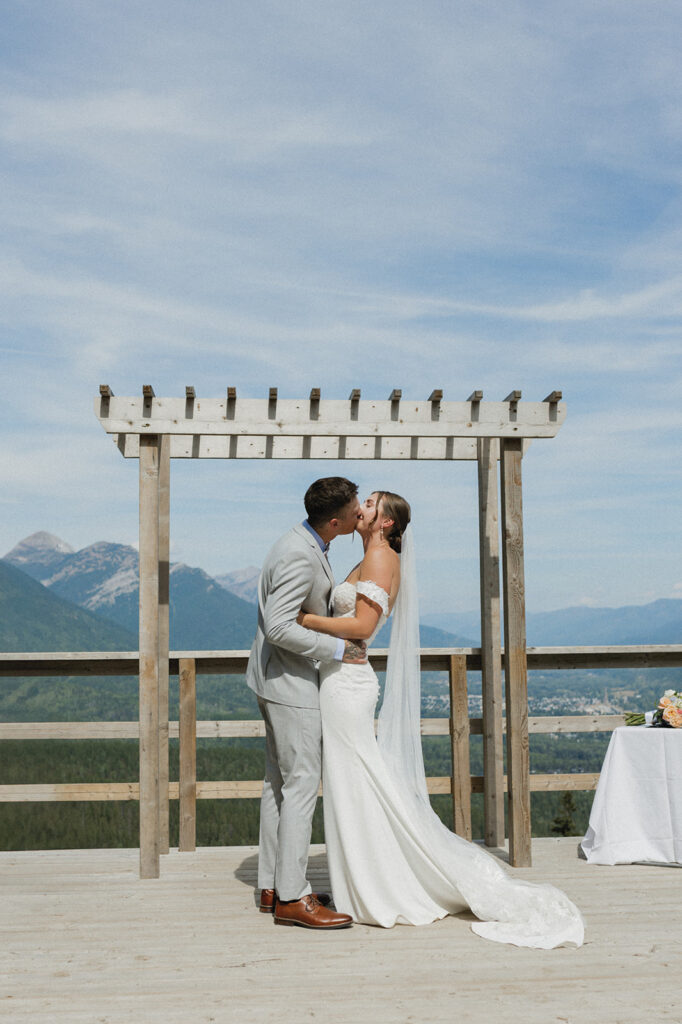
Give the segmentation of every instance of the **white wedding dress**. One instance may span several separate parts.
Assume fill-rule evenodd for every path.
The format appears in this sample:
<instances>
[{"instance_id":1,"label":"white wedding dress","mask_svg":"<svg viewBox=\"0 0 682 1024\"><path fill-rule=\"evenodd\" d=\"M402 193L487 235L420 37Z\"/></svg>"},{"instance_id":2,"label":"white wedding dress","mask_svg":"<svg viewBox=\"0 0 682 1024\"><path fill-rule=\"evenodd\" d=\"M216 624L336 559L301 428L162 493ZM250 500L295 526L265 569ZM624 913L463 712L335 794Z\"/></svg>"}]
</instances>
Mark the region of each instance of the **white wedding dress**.
<instances>
[{"instance_id":1,"label":"white wedding dress","mask_svg":"<svg viewBox=\"0 0 682 1024\"><path fill-rule=\"evenodd\" d=\"M480 847L450 832L430 808L423 772L417 710L416 736L412 736L413 749L404 754L410 738L387 736L375 738L374 719L379 690L377 677L370 666L335 662L321 666L320 702L323 734L323 798L326 846L333 898L338 911L350 914L356 922L389 927L398 924L422 925L469 908L480 920L470 926L479 935L496 941L540 948L583 943L583 922L579 911L563 892L548 884L537 885L511 878L499 861ZM388 594L376 584L365 580L355 585L347 581L335 587L332 598L334 616L354 616L358 591L381 608L381 616L369 644L388 616ZM388 689L391 673L390 656L384 709L392 701ZM416 780L410 777L409 757L417 764ZM400 729L410 714L399 710ZM400 658L399 667L404 672L410 659Z\"/></svg>"}]
</instances>

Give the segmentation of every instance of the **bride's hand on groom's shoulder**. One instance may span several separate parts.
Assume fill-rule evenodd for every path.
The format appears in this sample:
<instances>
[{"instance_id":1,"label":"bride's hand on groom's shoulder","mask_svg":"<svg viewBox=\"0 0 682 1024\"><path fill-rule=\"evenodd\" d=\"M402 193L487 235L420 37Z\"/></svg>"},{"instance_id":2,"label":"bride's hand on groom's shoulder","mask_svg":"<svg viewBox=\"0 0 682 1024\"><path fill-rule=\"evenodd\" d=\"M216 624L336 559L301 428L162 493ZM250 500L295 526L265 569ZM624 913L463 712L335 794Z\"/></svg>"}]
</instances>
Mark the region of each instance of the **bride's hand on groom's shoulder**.
<instances>
[{"instance_id":1,"label":"bride's hand on groom's shoulder","mask_svg":"<svg viewBox=\"0 0 682 1024\"><path fill-rule=\"evenodd\" d=\"M363 664L367 663L367 645L363 640L345 640L345 649L342 661L345 663L356 664Z\"/></svg>"}]
</instances>

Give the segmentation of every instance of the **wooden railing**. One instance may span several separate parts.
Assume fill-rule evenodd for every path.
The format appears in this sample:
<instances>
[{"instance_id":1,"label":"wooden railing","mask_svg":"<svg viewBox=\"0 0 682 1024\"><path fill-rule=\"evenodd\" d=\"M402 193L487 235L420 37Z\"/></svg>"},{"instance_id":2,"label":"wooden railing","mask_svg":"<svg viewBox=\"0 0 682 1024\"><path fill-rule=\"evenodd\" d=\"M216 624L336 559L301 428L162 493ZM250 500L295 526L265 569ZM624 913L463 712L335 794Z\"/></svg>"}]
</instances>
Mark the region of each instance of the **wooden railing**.
<instances>
[{"instance_id":1,"label":"wooden railing","mask_svg":"<svg viewBox=\"0 0 682 1024\"><path fill-rule=\"evenodd\" d=\"M261 720L196 721L196 675L245 673L248 651L196 652L170 652L170 674L180 676L179 722L168 722L169 738L179 738L180 756L179 781L168 783L168 799L180 800L180 851L194 851L196 840L196 799L259 798L262 790L261 780L205 781L196 779L196 738L263 737L265 729ZM424 736L450 735L452 754L452 776L428 778L428 788L431 793L452 795L455 832L471 839L471 794L484 792L489 780L470 774L470 736L483 734L483 718L468 716L467 672L481 670L481 650L476 648L422 649L422 671L447 670L450 687L450 718L422 718L421 731ZM528 670L560 670L584 668L662 668L682 666L682 645L638 646L527 648ZM138 675L138 652L70 653L0 653L0 677ZM0 802L139 800L138 782L119 783L62 783L0 786ZM92 722L0 723L0 740L139 738L139 722ZM528 733L611 731L623 723L623 715L528 716ZM599 773L529 774L530 791L595 790ZM377 672L386 668L387 650L372 651L370 661Z\"/></svg>"}]
</instances>

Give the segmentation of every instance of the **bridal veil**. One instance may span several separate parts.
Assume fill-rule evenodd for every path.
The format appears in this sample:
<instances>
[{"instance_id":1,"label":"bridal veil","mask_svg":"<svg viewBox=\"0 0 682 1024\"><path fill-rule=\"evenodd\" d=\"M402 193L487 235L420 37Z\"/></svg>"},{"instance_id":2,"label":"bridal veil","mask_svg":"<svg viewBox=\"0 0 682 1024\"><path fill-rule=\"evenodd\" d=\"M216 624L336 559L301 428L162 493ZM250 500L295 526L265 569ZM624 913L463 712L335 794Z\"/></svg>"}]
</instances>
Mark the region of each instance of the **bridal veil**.
<instances>
[{"instance_id":1,"label":"bridal veil","mask_svg":"<svg viewBox=\"0 0 682 1024\"><path fill-rule=\"evenodd\" d=\"M414 818L437 867L454 885L479 920L471 928L478 934L490 940L538 948L552 948L563 944L582 945L584 926L581 913L562 891L549 884L534 884L510 876L497 859L478 845L459 837L444 826L430 805L425 775L421 742L420 657L419 615L413 531L409 525L403 535L401 558L401 586L395 603L383 703L379 714L377 740L382 756Z\"/></svg>"}]
</instances>

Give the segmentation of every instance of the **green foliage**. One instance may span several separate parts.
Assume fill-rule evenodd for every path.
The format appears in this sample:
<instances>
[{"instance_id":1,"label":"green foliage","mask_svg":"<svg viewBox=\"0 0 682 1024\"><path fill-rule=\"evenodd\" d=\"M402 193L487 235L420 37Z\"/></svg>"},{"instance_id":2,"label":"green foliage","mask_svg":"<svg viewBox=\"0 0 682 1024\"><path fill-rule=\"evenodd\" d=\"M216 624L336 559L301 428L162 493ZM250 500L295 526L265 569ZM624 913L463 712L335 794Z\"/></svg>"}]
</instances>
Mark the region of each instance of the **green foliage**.
<instances>
[{"instance_id":1,"label":"green foliage","mask_svg":"<svg viewBox=\"0 0 682 1024\"><path fill-rule=\"evenodd\" d=\"M564 836L577 835L576 824L574 818L577 808L573 794L569 791L562 793L559 803L559 810L551 825L551 830L553 834Z\"/></svg>"},{"instance_id":2,"label":"green foliage","mask_svg":"<svg viewBox=\"0 0 682 1024\"><path fill-rule=\"evenodd\" d=\"M136 802L49 802L0 804L0 850L35 849L137 847L139 832L138 806ZM0 766L0 784L24 784L54 782L126 782L138 780L138 743L133 740L19 740L3 742ZM258 839L259 800L246 799L200 800L197 805L197 841L199 845L257 845ZM197 777L202 780L262 779L264 760L263 739L245 739L199 741L197 745ZM607 738L600 734L582 734L578 736L532 736L531 755L537 771L550 770L546 763L551 757L551 770L599 771ZM532 793L532 828L534 837L556 834L554 827L568 796L576 806L570 810L575 829L562 834L585 834L593 792L571 794ZM426 737L423 743L427 775L448 775L450 771L450 745L448 737ZM483 797L475 794L472 800L473 838L484 838ZM432 805L443 821L452 828L452 804L450 796L433 796ZM482 738L472 737L472 774L482 773ZM170 845L178 845L178 801L170 801ZM324 842L321 801L317 803L312 842ZM170 741L170 778L178 778L178 742Z\"/></svg>"},{"instance_id":3,"label":"green foliage","mask_svg":"<svg viewBox=\"0 0 682 1024\"><path fill-rule=\"evenodd\" d=\"M137 649L137 642L133 633L61 598L24 573L0 558L0 650L20 652L63 651L124 651Z\"/></svg>"}]
</instances>

